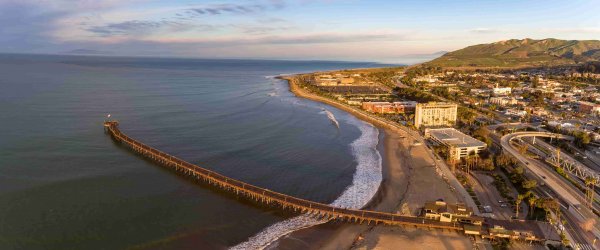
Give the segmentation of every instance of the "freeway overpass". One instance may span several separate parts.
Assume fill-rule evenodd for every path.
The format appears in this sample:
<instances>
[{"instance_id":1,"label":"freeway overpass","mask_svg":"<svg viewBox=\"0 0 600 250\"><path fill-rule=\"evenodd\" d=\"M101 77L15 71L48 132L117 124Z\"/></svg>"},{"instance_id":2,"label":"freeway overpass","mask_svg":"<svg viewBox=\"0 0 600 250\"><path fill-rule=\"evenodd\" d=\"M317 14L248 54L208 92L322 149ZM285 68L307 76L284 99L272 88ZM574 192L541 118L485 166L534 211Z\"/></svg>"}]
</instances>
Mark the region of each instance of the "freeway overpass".
<instances>
[{"instance_id":1,"label":"freeway overpass","mask_svg":"<svg viewBox=\"0 0 600 250\"><path fill-rule=\"evenodd\" d=\"M585 223L588 219L592 219L596 222L593 229L589 232L596 238L600 238L600 228L598 224L598 217L590 210L580 205L586 202L586 199L580 191L570 183L564 179L554 171L545 167L542 163L528 159L523 155L521 155L515 147L510 144L511 140L524 137L542 137L569 140L575 139L571 136L546 132L528 132L518 132L502 136L501 141L501 146L504 151L511 155L524 165L529 171L538 177L538 181L544 182L546 186L556 193L561 199L577 209L568 209L569 213L568 216L575 216L580 223ZM585 169L589 173L594 174L597 179L600 174L584 166L576 166L582 167L575 171L564 164L562 159L557 159L563 169L580 178L581 170ZM594 201L592 209L596 211L600 211L600 205Z\"/></svg>"},{"instance_id":2,"label":"freeway overpass","mask_svg":"<svg viewBox=\"0 0 600 250\"><path fill-rule=\"evenodd\" d=\"M575 190L570 190L562 184L563 180L561 180L559 176L527 159L527 158L519 153L509 142L512 140L523 137L541 137L562 139L573 140L573 137L560 134L545 132L537 132L528 131L524 132L518 132L505 135L501 138L501 146L505 152L511 155L521 163L541 180L547 184L554 192L558 194L567 202L572 205L579 207L581 204L580 199L585 202L585 198L578 196L582 196Z\"/></svg>"}]
</instances>

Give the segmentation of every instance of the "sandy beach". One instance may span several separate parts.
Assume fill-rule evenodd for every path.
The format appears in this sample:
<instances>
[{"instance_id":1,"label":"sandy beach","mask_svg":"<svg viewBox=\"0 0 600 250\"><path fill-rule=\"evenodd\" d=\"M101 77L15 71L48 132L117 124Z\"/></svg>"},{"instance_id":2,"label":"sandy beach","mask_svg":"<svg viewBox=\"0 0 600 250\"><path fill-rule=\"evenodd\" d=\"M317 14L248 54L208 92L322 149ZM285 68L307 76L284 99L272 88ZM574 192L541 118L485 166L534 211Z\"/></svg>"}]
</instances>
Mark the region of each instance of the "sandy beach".
<instances>
[{"instance_id":1,"label":"sandy beach","mask_svg":"<svg viewBox=\"0 0 600 250\"><path fill-rule=\"evenodd\" d=\"M424 202L441 198L449 202L463 201L436 172L433 161L423 145L414 146L412 140L407 137L405 132L389 125L373 119L350 108L323 97L308 93L299 88L294 83L290 82L290 90L298 96L328 104L344 110L380 128L380 143L377 149L382 153L383 161L383 180L377 193L364 209L405 214L418 215ZM470 239L455 232L386 226L361 225L338 222L331 222L294 232L271 245L267 249L397 249L412 245L412 249L472 249L473 245Z\"/></svg>"}]
</instances>

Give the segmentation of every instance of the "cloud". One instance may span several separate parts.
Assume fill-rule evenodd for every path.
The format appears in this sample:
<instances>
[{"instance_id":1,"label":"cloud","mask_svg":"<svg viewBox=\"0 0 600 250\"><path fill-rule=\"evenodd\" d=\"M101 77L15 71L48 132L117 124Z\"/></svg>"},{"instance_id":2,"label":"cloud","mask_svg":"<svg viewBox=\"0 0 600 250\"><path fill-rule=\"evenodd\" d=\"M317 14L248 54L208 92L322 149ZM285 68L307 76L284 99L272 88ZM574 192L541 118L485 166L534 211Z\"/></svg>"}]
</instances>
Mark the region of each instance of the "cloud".
<instances>
[{"instance_id":1,"label":"cloud","mask_svg":"<svg viewBox=\"0 0 600 250\"><path fill-rule=\"evenodd\" d=\"M10 51L14 50L17 51L25 49L46 46L49 40L45 37L48 32L54 29L53 22L58 19L67 15L68 13L62 10L42 11L32 7L31 5L25 2L21 3L17 2L0 3L0 23L2 23L2 28L0 28L0 46Z\"/></svg>"},{"instance_id":2,"label":"cloud","mask_svg":"<svg viewBox=\"0 0 600 250\"><path fill-rule=\"evenodd\" d=\"M166 20L158 21L150 21L132 20L102 25L92 26L85 29L86 30L100 36L108 37L109 36L117 36L140 35L146 35L162 31L171 32L180 32L198 29L207 30L215 28L210 25L200 25Z\"/></svg>"},{"instance_id":3,"label":"cloud","mask_svg":"<svg viewBox=\"0 0 600 250\"><path fill-rule=\"evenodd\" d=\"M383 31L379 32L367 32L345 33L312 33L297 35L273 35L253 36L251 37L243 36L209 38L200 37L194 38L181 38L165 37L145 39L140 39L140 41L162 43L185 44L208 45L230 46L235 45L263 44L280 45L316 44L356 43L364 43L376 41L398 41L409 40L412 38L406 33L402 33L391 31Z\"/></svg>"},{"instance_id":4,"label":"cloud","mask_svg":"<svg viewBox=\"0 0 600 250\"><path fill-rule=\"evenodd\" d=\"M63 0L48 1L44 0L0 0L0 22L3 26L0 29L0 50L3 52L22 52L26 51L31 53L63 50L64 45L60 41L56 39L55 32L62 28L61 21L73 16L89 13L101 13L137 0L104 0L100 1L92 0L81 0L77 1Z\"/></svg>"},{"instance_id":5,"label":"cloud","mask_svg":"<svg viewBox=\"0 0 600 250\"><path fill-rule=\"evenodd\" d=\"M380 41L386 41L403 40L408 37L404 34L389 32L368 32L366 33L326 33L310 34L294 36L272 36L259 39L262 42L274 44L304 44L327 43L352 43L357 42Z\"/></svg>"},{"instance_id":6,"label":"cloud","mask_svg":"<svg viewBox=\"0 0 600 250\"><path fill-rule=\"evenodd\" d=\"M277 10L281 9L285 7L284 1L271 1L267 3L255 4L219 4L202 6L198 7L190 8L185 11L190 17L197 17L199 16L210 15L237 14L243 15L250 14L259 13L271 10Z\"/></svg>"},{"instance_id":7,"label":"cloud","mask_svg":"<svg viewBox=\"0 0 600 250\"><path fill-rule=\"evenodd\" d=\"M298 28L292 25L259 25L237 24L233 24L232 27L237 29L241 31L241 32L245 34L256 35L264 35L270 33L282 31L287 31L295 29L297 29Z\"/></svg>"},{"instance_id":8,"label":"cloud","mask_svg":"<svg viewBox=\"0 0 600 250\"><path fill-rule=\"evenodd\" d=\"M477 28L469 30L469 32L474 33L483 34L487 34L494 33L498 32L498 30L490 28Z\"/></svg>"}]
</instances>

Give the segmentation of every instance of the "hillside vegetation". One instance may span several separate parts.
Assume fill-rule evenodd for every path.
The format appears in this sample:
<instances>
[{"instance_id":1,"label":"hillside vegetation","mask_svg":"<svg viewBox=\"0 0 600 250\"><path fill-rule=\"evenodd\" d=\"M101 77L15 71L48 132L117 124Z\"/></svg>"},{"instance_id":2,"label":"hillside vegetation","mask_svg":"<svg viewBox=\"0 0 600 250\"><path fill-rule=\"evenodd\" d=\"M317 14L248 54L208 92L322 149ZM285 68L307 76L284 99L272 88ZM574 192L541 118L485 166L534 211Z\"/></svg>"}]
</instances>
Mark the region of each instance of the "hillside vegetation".
<instances>
[{"instance_id":1,"label":"hillside vegetation","mask_svg":"<svg viewBox=\"0 0 600 250\"><path fill-rule=\"evenodd\" d=\"M586 62L595 61L600 61L600 41L596 40L570 40L548 39L539 40L527 39L520 40L515 39L486 44L483 44L471 46L455 51L447 53L442 56L427 63L424 65L439 67L499 67L503 68L541 66L547 66L570 65Z\"/></svg>"}]
</instances>

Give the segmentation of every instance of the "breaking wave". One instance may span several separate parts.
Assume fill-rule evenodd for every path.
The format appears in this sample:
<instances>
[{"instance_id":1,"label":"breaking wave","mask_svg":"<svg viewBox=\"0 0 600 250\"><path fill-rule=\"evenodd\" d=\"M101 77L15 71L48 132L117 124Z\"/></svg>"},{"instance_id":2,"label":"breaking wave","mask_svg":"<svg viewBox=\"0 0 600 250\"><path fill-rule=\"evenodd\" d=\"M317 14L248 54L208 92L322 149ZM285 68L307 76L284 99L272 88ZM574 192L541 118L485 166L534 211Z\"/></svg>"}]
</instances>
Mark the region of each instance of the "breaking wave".
<instances>
[{"instance_id":1,"label":"breaking wave","mask_svg":"<svg viewBox=\"0 0 600 250\"><path fill-rule=\"evenodd\" d=\"M357 163L356 170L353 176L352 184L346 188L342 194L334 201L330 205L347 208L355 209L359 209L366 205L376 193L382 180L382 158L376 148L378 143L379 133L378 129L367 123L366 123L353 118L348 120L349 123L359 128L361 132L360 136L349 145ZM263 249L281 237L285 236L294 231L320 224L327 222L327 219L318 219L310 217L306 215L299 216L276 223L266 228L246 241L239 244L231 248L235 250L240 249Z\"/></svg>"},{"instance_id":2,"label":"breaking wave","mask_svg":"<svg viewBox=\"0 0 600 250\"><path fill-rule=\"evenodd\" d=\"M324 109L323 108L323 113L325 113L330 121L338 128L340 127L339 123L336 119L333 113L328 110Z\"/></svg>"}]
</instances>

